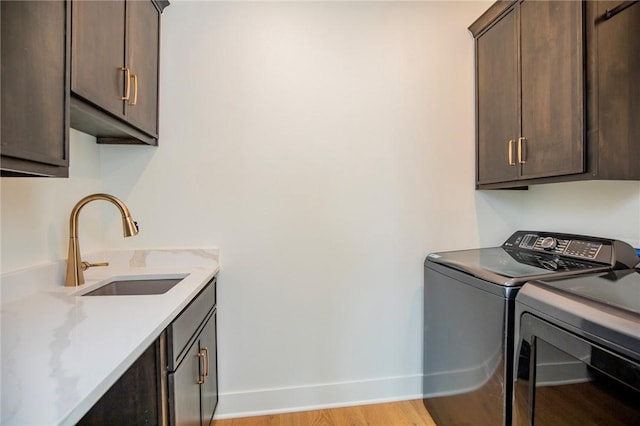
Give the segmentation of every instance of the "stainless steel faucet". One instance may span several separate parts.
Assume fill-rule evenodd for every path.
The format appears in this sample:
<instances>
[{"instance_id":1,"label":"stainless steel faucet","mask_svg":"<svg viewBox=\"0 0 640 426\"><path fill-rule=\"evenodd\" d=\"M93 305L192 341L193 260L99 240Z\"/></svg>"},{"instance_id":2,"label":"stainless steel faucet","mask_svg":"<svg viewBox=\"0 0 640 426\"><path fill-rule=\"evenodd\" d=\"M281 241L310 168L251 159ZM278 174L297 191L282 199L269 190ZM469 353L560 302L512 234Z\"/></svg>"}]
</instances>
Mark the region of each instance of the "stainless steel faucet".
<instances>
[{"instance_id":1,"label":"stainless steel faucet","mask_svg":"<svg viewBox=\"0 0 640 426\"><path fill-rule=\"evenodd\" d=\"M85 197L80 200L73 209L70 216L70 235L67 266L65 282L65 286L76 286L84 284L84 277L83 272L90 267L99 266L108 266L108 262L104 262L92 264L81 260L78 235L78 218L80 210L91 201L100 200L108 201L115 205L120 211L122 215L123 233L124 237L130 237L138 234L138 227L136 222L134 222L126 205L119 199L109 194L97 193Z\"/></svg>"}]
</instances>

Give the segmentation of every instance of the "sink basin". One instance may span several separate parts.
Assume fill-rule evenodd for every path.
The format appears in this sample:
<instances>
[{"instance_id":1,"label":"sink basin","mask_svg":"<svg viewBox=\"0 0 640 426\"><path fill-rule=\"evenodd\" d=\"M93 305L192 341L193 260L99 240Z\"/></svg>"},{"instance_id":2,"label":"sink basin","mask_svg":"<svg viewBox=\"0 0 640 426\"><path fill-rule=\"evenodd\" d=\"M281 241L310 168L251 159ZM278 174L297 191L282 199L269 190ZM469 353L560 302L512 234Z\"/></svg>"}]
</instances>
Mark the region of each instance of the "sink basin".
<instances>
[{"instance_id":1,"label":"sink basin","mask_svg":"<svg viewBox=\"0 0 640 426\"><path fill-rule=\"evenodd\" d=\"M129 279L115 280L109 282L92 291L82 294L82 296L109 296L132 295L151 295L164 294L184 279L184 276L177 278Z\"/></svg>"}]
</instances>

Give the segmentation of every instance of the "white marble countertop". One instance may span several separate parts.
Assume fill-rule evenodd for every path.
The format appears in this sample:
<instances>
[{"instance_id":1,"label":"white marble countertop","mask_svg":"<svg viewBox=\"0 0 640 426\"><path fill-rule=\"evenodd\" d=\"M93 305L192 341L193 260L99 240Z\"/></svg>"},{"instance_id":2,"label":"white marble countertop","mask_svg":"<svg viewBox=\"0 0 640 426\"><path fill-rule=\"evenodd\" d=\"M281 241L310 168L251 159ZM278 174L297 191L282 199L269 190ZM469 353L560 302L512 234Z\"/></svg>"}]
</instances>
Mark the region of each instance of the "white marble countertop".
<instances>
[{"instance_id":1,"label":"white marble countertop","mask_svg":"<svg viewBox=\"0 0 640 426\"><path fill-rule=\"evenodd\" d=\"M84 256L90 261L109 260L110 266L102 268L92 268L85 272L86 283L76 288L68 288L61 285L65 266L63 262L3 275L1 283L1 412L0 423L4 425L42 425L75 424L177 316L219 270L217 250L186 250L140 250L124 252L106 252L99 256ZM181 282L164 294L152 295L84 297L79 296L113 278L138 277L142 275L159 278L187 275Z\"/></svg>"}]
</instances>

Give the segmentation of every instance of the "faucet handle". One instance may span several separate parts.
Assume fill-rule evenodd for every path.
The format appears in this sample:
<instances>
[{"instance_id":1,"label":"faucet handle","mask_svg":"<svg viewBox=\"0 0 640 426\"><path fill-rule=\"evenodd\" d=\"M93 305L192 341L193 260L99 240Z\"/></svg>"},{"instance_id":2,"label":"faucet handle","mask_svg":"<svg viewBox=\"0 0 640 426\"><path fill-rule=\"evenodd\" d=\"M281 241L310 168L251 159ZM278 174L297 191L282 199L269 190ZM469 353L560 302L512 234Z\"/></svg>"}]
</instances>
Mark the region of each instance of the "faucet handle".
<instances>
[{"instance_id":1,"label":"faucet handle","mask_svg":"<svg viewBox=\"0 0 640 426\"><path fill-rule=\"evenodd\" d=\"M86 271L88 269L92 267L100 267L109 266L109 262L102 262L94 263L90 263L86 261L82 261L81 263L81 267L82 271Z\"/></svg>"}]
</instances>

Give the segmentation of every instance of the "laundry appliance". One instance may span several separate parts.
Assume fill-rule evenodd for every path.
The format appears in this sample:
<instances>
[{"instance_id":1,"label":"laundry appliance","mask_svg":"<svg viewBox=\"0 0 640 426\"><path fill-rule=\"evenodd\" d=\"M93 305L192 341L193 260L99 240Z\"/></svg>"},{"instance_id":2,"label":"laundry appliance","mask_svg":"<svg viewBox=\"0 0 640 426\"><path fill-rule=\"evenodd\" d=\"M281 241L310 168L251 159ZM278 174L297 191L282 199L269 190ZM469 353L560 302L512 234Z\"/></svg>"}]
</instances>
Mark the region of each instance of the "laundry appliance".
<instances>
[{"instance_id":1,"label":"laundry appliance","mask_svg":"<svg viewBox=\"0 0 640 426\"><path fill-rule=\"evenodd\" d=\"M585 276L555 281L536 281L525 284L516 298L516 352L514 424L543 426L572 425L594 425L623 426L640 425L640 269L610 271L592 276Z\"/></svg>"},{"instance_id":2,"label":"laundry appliance","mask_svg":"<svg viewBox=\"0 0 640 426\"><path fill-rule=\"evenodd\" d=\"M424 263L424 292L423 401L436 423L444 425L467 425L488 426L511 425L514 375L515 303L516 295L524 283L534 280L551 280L602 273L635 267L639 260L635 250L628 244L618 240L587 236L535 231L517 231L499 247L433 253L428 255Z\"/></svg>"}]
</instances>

